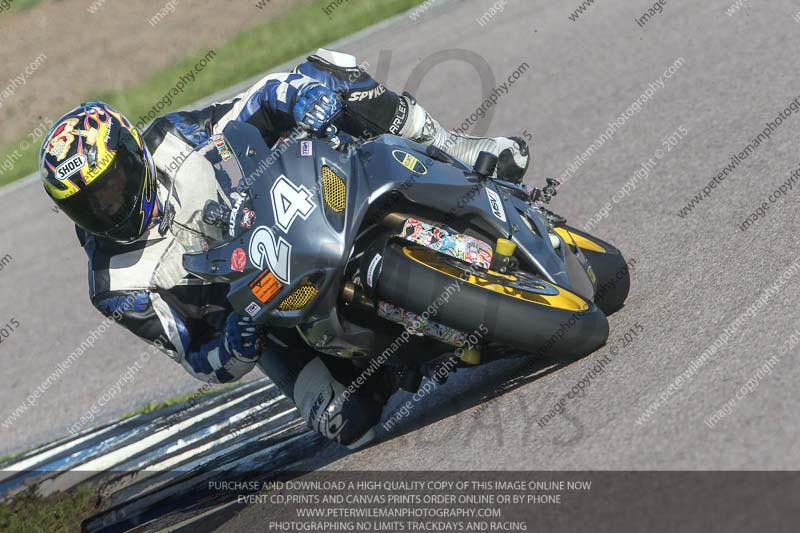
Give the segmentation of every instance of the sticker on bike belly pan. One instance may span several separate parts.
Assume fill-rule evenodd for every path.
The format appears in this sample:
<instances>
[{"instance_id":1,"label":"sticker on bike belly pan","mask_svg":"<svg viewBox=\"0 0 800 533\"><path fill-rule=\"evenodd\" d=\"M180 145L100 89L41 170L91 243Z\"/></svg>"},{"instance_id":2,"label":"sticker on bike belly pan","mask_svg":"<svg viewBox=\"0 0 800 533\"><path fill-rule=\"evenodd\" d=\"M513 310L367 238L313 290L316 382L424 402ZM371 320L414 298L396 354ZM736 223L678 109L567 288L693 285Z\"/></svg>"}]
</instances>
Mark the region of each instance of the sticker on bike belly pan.
<instances>
[{"instance_id":1,"label":"sticker on bike belly pan","mask_svg":"<svg viewBox=\"0 0 800 533\"><path fill-rule=\"evenodd\" d=\"M263 303L267 303L279 293L282 287L282 285L274 275L272 272L266 271L264 273L249 284L250 288L257 299Z\"/></svg>"},{"instance_id":2,"label":"sticker on bike belly pan","mask_svg":"<svg viewBox=\"0 0 800 533\"><path fill-rule=\"evenodd\" d=\"M487 187L486 190L492 212L496 218L503 222L507 222L506 214L504 209L502 201L498 193L491 189Z\"/></svg>"},{"instance_id":3,"label":"sticker on bike belly pan","mask_svg":"<svg viewBox=\"0 0 800 533\"><path fill-rule=\"evenodd\" d=\"M488 269L491 265L493 253L492 247L487 243L473 237L449 231L443 228L422 222L416 219L410 218L405 222L401 237L408 241L416 243L441 253L446 254L466 262Z\"/></svg>"},{"instance_id":4,"label":"sticker on bike belly pan","mask_svg":"<svg viewBox=\"0 0 800 533\"><path fill-rule=\"evenodd\" d=\"M393 150L393 156L396 161L406 168L417 174L422 175L427 174L428 170L426 166L414 156L407 152L400 150Z\"/></svg>"},{"instance_id":5,"label":"sticker on bike belly pan","mask_svg":"<svg viewBox=\"0 0 800 533\"><path fill-rule=\"evenodd\" d=\"M409 329L421 334L438 339L451 345L459 347L464 346L467 342L468 334L459 331L431 320L426 320L421 316L388 303L381 301L378 304L378 315L388 320L404 326Z\"/></svg>"}]
</instances>

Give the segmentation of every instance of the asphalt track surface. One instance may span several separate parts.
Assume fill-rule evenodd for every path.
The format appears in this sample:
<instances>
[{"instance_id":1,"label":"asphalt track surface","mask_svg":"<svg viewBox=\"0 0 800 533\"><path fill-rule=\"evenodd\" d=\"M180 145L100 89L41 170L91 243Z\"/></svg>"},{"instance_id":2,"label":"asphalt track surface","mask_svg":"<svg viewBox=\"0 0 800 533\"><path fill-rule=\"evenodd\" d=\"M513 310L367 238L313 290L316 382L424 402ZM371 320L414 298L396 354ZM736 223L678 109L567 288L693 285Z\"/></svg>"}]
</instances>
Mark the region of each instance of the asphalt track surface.
<instances>
[{"instance_id":1,"label":"asphalt track surface","mask_svg":"<svg viewBox=\"0 0 800 533\"><path fill-rule=\"evenodd\" d=\"M755 5L728 17L729 1L672 1L642 29L633 20L653 4L610 0L593 4L575 23L567 17L577 7L570 2L512 1L483 27L476 22L495 2L481 1L449 2L429 9L416 23L407 18L344 48L376 67L382 51L391 51L391 66L377 76L400 91L420 63L445 50L452 58L475 52L490 65L498 84L525 62L531 67L498 102L488 132L496 135L532 131L536 164L527 179L534 182L560 174L679 58L685 59L678 71L594 153L562 187L552 206L579 228L609 201L614 207L593 232L617 245L635 264L632 292L624 309L612 317L609 345L583 359L533 365L525 361L502 362L477 371L461 371L425 398L379 444L353 454L330 453L327 468L354 470L796 469L800 467L796 383L800 369L786 343L798 328L799 271L787 270L800 259L795 195L800 184L768 208L766 216L745 232L737 226L799 167L800 116L793 114L685 219L676 213L800 94L796 55L800 41L794 6L784 1ZM0 346L5 384L0 390L3 421L102 320L86 298L85 258L61 214L54 213L38 186L27 186L0 196L1 254L14 257L0 272L0 324L13 317L21 326ZM0 428L3 452L62 435L138 357L144 348L118 327L105 333L10 429ZM467 61L447 61L426 75L415 96L445 124L458 125L482 103L479 75ZM140 403L199 387L177 365L155 356L101 413L106 421ZM636 423L647 407L765 293L769 297L738 325L725 344L670 395L645 423ZM620 202L611 199L680 127L688 132ZM565 412L541 427L536 422L605 358L609 361L576 398L567 399ZM229 531L258 524L265 509L252 506L223 528ZM711 429L703 422L732 398L736 400L733 410ZM740 400L736 392L756 375L762 376ZM770 374L757 371L774 357ZM406 396L393 400L390 409L411 398ZM623 335L637 331L631 343Z\"/></svg>"}]
</instances>

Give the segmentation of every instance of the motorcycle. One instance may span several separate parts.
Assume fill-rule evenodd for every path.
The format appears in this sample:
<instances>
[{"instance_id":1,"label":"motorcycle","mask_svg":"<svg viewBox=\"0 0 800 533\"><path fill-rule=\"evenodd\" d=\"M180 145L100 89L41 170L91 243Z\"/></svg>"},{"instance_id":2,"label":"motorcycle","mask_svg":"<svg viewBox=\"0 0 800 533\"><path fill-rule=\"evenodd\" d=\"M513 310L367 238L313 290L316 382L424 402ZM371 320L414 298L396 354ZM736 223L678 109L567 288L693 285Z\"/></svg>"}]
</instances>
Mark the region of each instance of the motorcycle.
<instances>
[{"instance_id":1,"label":"motorcycle","mask_svg":"<svg viewBox=\"0 0 800 533\"><path fill-rule=\"evenodd\" d=\"M253 126L232 122L213 142L222 157L217 168L236 187L238 199L231 203L208 201L202 214L204 221L222 228L225 238L209 244L208 249L183 256L186 271L211 282L229 284L228 299L235 310L270 328L295 328L305 342L318 352L349 360L358 368L376 365L397 377L398 387L416 393L424 376L447 379L439 371L446 362L459 367L473 367L503 358L522 356L581 356L604 345L610 332L606 316L622 308L631 283L624 256L613 245L572 227L544 206L555 191L552 180L543 190L530 190L492 177L498 159L484 151L472 169L435 147L428 147L388 134L363 142L337 135L326 138L291 139L269 148Z\"/></svg>"}]
</instances>

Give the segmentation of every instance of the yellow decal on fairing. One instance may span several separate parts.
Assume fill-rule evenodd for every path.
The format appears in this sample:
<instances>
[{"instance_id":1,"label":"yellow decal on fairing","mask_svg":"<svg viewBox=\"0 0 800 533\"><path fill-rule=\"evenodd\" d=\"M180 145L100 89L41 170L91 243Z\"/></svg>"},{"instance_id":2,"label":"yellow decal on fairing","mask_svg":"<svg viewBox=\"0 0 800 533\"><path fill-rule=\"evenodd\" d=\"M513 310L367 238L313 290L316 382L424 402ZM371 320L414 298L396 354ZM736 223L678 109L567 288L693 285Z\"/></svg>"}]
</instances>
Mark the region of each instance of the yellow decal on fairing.
<instances>
[{"instance_id":1,"label":"yellow decal on fairing","mask_svg":"<svg viewBox=\"0 0 800 533\"><path fill-rule=\"evenodd\" d=\"M427 167L414 156L402 150L393 150L393 156L396 161L406 168L419 175L425 175L428 171Z\"/></svg>"}]
</instances>

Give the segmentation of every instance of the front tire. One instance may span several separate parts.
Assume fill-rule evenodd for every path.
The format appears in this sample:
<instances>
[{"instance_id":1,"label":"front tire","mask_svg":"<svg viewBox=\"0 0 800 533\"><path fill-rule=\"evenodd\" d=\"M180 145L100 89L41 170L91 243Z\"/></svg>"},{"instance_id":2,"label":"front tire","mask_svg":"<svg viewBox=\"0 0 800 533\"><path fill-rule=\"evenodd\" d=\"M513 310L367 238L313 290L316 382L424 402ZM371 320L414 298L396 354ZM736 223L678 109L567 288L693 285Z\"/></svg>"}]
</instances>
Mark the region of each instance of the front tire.
<instances>
[{"instance_id":1,"label":"front tire","mask_svg":"<svg viewBox=\"0 0 800 533\"><path fill-rule=\"evenodd\" d=\"M579 248L586 257L593 269L597 278L597 286L594 301L603 311L608 316L620 310L624 305L630 290L630 266L620 251L609 243L582 231L566 226L555 229L569 245Z\"/></svg>"},{"instance_id":2,"label":"front tire","mask_svg":"<svg viewBox=\"0 0 800 533\"><path fill-rule=\"evenodd\" d=\"M538 355L553 356L580 356L592 352L604 344L610 331L606 317L596 305L569 291L523 272L508 276L473 268L468 264L417 245L393 243L387 247L377 289L379 299L421 315L427 310L432 320L466 333L471 333L482 327L489 331L483 337L492 342Z\"/></svg>"}]
</instances>

